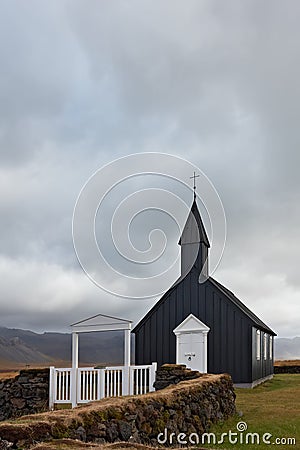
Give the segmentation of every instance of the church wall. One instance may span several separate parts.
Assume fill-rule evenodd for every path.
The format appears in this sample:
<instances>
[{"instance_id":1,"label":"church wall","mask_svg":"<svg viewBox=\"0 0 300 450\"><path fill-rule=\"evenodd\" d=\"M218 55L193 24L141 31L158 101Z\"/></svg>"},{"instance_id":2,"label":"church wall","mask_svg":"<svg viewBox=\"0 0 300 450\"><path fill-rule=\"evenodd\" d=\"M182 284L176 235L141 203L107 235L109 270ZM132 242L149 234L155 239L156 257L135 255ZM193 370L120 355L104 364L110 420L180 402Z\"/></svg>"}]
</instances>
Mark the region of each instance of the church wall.
<instances>
[{"instance_id":1,"label":"church wall","mask_svg":"<svg viewBox=\"0 0 300 450\"><path fill-rule=\"evenodd\" d=\"M159 365L176 362L176 340L173 330L179 324L191 313L193 314L211 328L208 334L208 372L213 373L230 373L235 383L241 383L252 382L251 355L252 350L251 323L227 297L208 282L199 285L197 271L192 270L157 306L150 317L141 327L136 334L136 364L149 364L156 361Z\"/></svg>"},{"instance_id":2,"label":"church wall","mask_svg":"<svg viewBox=\"0 0 300 450\"><path fill-rule=\"evenodd\" d=\"M216 289L208 282L204 290L206 309L203 314L203 318L199 317L203 322L211 328L208 337L208 370L212 373L219 373L226 372L231 374L234 382L239 383L249 382L252 375L251 370L251 357L249 358L251 351L251 332L249 320L240 311L223 293ZM201 294L198 302L201 302Z\"/></svg>"}]
</instances>

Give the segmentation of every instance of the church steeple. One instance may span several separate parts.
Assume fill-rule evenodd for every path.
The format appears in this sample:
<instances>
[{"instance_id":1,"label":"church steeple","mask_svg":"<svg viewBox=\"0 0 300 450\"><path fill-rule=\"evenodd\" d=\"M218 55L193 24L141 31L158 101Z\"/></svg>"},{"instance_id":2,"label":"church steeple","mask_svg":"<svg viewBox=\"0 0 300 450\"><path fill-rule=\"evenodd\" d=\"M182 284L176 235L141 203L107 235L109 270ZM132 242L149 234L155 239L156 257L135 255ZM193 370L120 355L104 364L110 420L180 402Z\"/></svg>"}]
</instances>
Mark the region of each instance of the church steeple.
<instances>
[{"instance_id":1,"label":"church steeple","mask_svg":"<svg viewBox=\"0 0 300 450\"><path fill-rule=\"evenodd\" d=\"M194 196L194 200L180 239L179 244L181 247L181 274L182 276L186 274L194 267L198 270L197 271L207 277L208 275L208 250L210 245L200 213L197 204L195 194Z\"/></svg>"}]
</instances>

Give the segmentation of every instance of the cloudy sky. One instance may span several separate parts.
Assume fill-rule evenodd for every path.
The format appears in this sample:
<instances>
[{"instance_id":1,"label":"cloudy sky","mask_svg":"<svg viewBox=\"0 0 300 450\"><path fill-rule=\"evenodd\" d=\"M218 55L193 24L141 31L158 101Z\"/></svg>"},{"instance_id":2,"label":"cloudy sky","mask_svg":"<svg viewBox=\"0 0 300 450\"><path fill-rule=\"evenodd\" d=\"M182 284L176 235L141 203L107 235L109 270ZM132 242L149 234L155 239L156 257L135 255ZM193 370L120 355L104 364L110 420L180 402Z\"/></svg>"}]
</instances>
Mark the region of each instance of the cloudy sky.
<instances>
[{"instance_id":1,"label":"cloudy sky","mask_svg":"<svg viewBox=\"0 0 300 450\"><path fill-rule=\"evenodd\" d=\"M131 319L136 322L153 305L154 299L139 300L125 299L105 292L91 282L78 263L72 241L72 214L77 197L84 184L95 171L113 160L133 153L162 152L187 159L207 175L220 195L227 218L227 242L222 260L214 276L228 287L283 338L299 335L300 297L299 259L300 147L299 121L300 113L300 4L296 1L266 0L236 1L192 0L185 2L175 0L155 1L37 0L0 0L0 190L0 279L1 325L36 330L65 330L70 323L101 312ZM170 244L174 255L177 251L178 230L170 225ZM136 235L140 245L145 225L153 222L148 218L137 222ZM149 184L146 177L138 180L139 189ZM129 296L134 294L129 278L126 287ZM105 214L99 217L99 224L105 229Z\"/></svg>"}]
</instances>

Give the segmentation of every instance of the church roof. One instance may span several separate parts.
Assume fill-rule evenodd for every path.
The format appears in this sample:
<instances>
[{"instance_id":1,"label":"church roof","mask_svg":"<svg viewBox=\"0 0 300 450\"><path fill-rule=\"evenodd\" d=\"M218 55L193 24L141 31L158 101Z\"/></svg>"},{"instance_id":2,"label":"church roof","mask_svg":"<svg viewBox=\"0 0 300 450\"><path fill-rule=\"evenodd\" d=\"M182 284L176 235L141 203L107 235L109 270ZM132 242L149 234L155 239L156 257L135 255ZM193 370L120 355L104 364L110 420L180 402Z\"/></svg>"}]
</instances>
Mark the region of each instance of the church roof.
<instances>
[{"instance_id":1,"label":"church roof","mask_svg":"<svg viewBox=\"0 0 300 450\"><path fill-rule=\"evenodd\" d=\"M219 290L243 313L248 316L253 323L253 325L266 332L275 336L277 334L272 330L262 321L248 308L229 290L224 286L211 277L209 277L205 283L211 282L215 288ZM139 329L158 308L165 300L176 288L188 275L187 275L173 284L169 289L161 298L148 312L134 328L131 332L136 333Z\"/></svg>"},{"instance_id":2,"label":"church roof","mask_svg":"<svg viewBox=\"0 0 300 450\"><path fill-rule=\"evenodd\" d=\"M200 213L196 202L196 198L195 198L192 205L191 209L186 222L181 236L179 241L179 245L203 242L208 248L210 245Z\"/></svg>"},{"instance_id":3,"label":"church roof","mask_svg":"<svg viewBox=\"0 0 300 450\"><path fill-rule=\"evenodd\" d=\"M244 304L228 289L220 283L211 277L209 277L209 279L214 286L215 286L225 294L235 305L253 321L255 325L273 335L277 334L272 330L262 321Z\"/></svg>"}]
</instances>

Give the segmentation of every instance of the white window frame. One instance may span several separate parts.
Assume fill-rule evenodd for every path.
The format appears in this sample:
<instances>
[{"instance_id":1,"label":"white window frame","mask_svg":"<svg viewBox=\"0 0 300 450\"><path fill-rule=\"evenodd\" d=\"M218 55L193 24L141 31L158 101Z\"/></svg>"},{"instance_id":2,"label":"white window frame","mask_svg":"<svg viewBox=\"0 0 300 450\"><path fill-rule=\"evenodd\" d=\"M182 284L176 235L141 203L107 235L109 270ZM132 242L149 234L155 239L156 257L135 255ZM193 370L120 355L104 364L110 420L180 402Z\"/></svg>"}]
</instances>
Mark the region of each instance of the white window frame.
<instances>
[{"instance_id":1,"label":"white window frame","mask_svg":"<svg viewBox=\"0 0 300 450\"><path fill-rule=\"evenodd\" d=\"M269 339L269 359L272 360L273 358L273 336L270 336Z\"/></svg>"},{"instance_id":2,"label":"white window frame","mask_svg":"<svg viewBox=\"0 0 300 450\"><path fill-rule=\"evenodd\" d=\"M261 356L261 334L260 330L256 330L256 359L259 360L260 360Z\"/></svg>"},{"instance_id":3,"label":"white window frame","mask_svg":"<svg viewBox=\"0 0 300 450\"><path fill-rule=\"evenodd\" d=\"M267 360L267 340L268 336L267 333L264 333L263 340L263 348L264 360Z\"/></svg>"}]
</instances>

